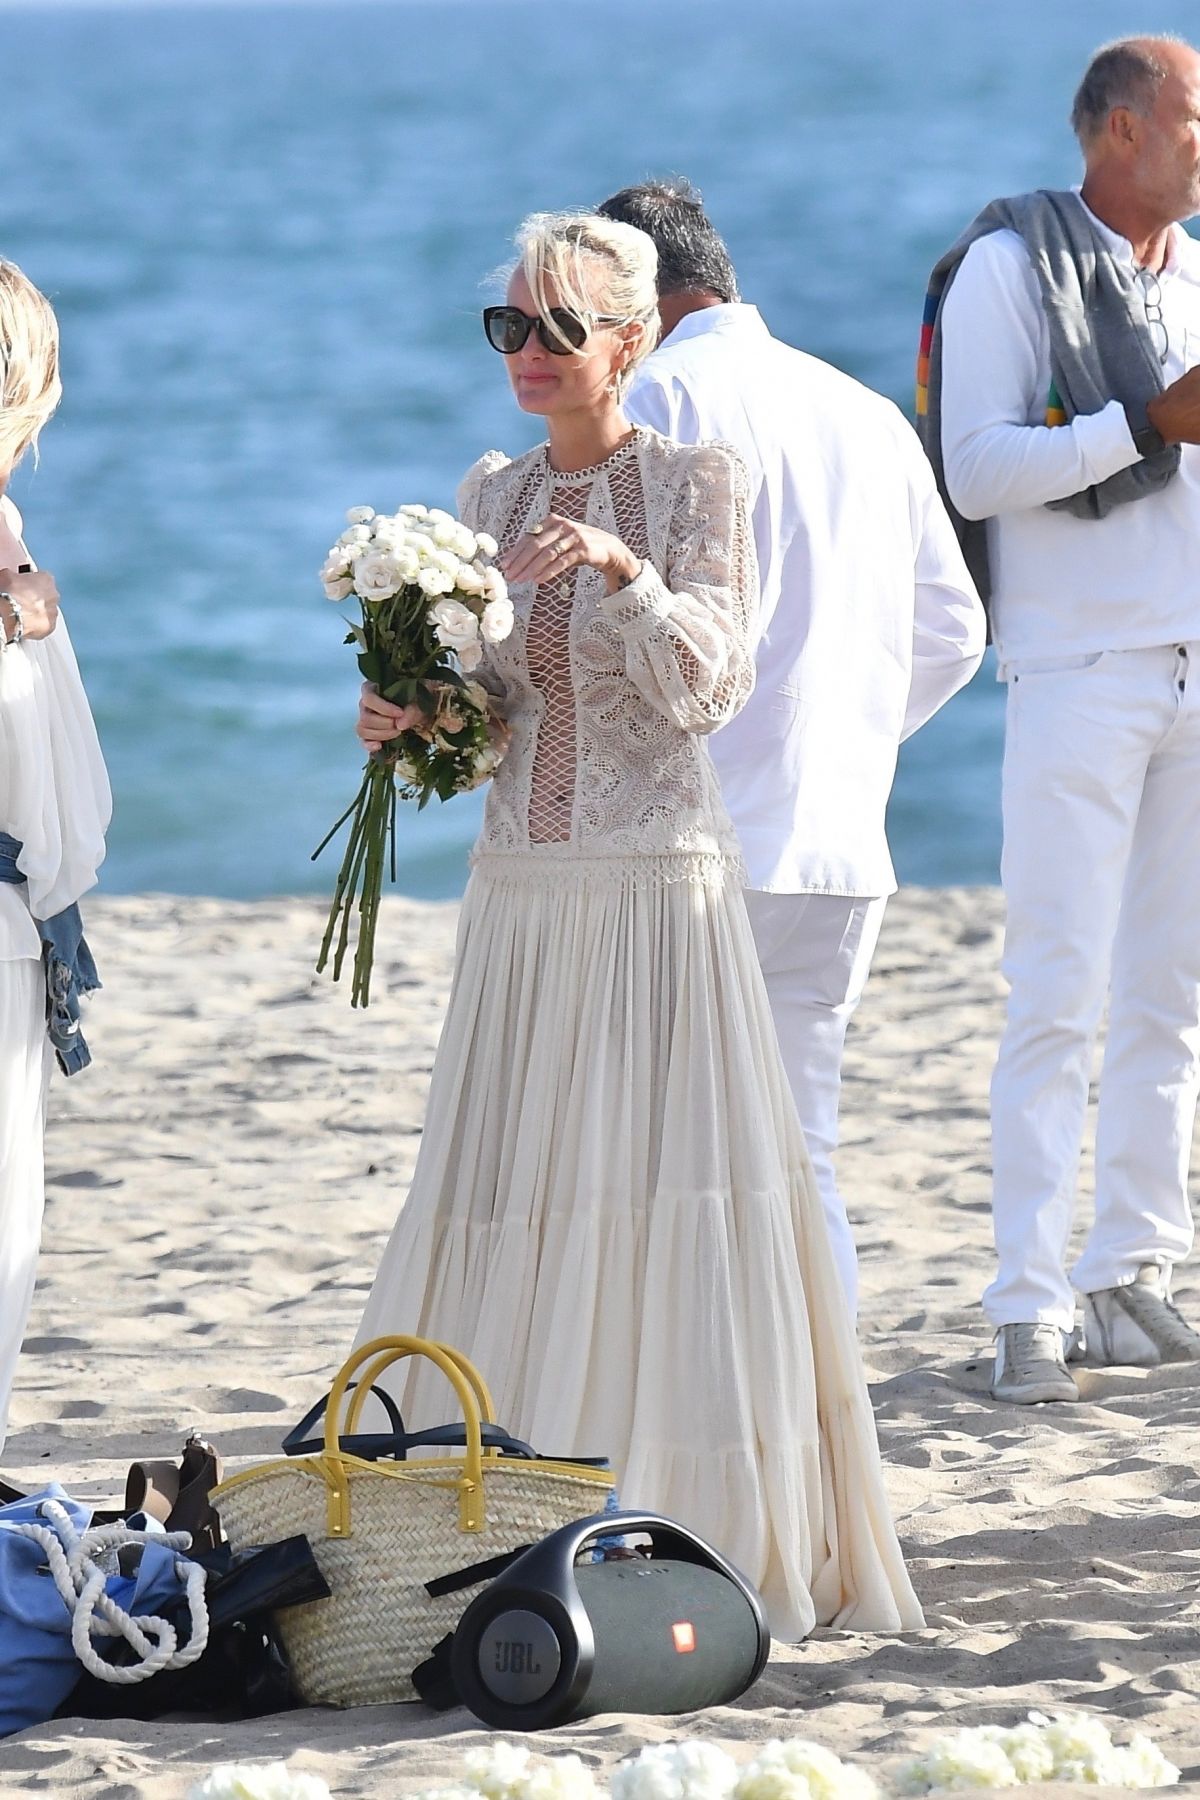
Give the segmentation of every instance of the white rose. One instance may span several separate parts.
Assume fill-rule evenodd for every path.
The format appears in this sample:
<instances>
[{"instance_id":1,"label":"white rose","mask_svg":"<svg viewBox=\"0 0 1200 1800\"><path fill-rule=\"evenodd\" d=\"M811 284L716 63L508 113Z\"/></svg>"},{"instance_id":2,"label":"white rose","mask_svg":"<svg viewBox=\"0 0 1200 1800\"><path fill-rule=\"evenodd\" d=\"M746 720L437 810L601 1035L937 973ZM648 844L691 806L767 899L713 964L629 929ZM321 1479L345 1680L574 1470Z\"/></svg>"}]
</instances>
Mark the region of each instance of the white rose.
<instances>
[{"instance_id":1,"label":"white rose","mask_svg":"<svg viewBox=\"0 0 1200 1800\"><path fill-rule=\"evenodd\" d=\"M429 617L434 626L438 642L447 648L458 650L464 645L477 643L479 626L474 614L467 607L452 599L441 599L431 608Z\"/></svg>"},{"instance_id":2,"label":"white rose","mask_svg":"<svg viewBox=\"0 0 1200 1800\"><path fill-rule=\"evenodd\" d=\"M372 528L373 542L379 546L392 546L403 539L403 527L394 519L379 515L374 521Z\"/></svg>"},{"instance_id":3,"label":"white rose","mask_svg":"<svg viewBox=\"0 0 1200 1800\"><path fill-rule=\"evenodd\" d=\"M441 570L432 566L421 567L415 582L427 596L434 597L449 594L453 588L453 580Z\"/></svg>"},{"instance_id":4,"label":"white rose","mask_svg":"<svg viewBox=\"0 0 1200 1800\"><path fill-rule=\"evenodd\" d=\"M368 526L360 523L352 526L342 534L338 540L338 547L349 547L364 546L370 543L372 534Z\"/></svg>"},{"instance_id":5,"label":"white rose","mask_svg":"<svg viewBox=\"0 0 1200 1800\"><path fill-rule=\"evenodd\" d=\"M411 519L420 519L426 517L428 509L422 505L416 504L407 504L398 506L397 513Z\"/></svg>"},{"instance_id":6,"label":"white rose","mask_svg":"<svg viewBox=\"0 0 1200 1800\"><path fill-rule=\"evenodd\" d=\"M373 551L357 559L354 566L354 582L358 593L366 600L379 602L394 596L405 583L393 556L385 551Z\"/></svg>"},{"instance_id":7,"label":"white rose","mask_svg":"<svg viewBox=\"0 0 1200 1800\"><path fill-rule=\"evenodd\" d=\"M457 653L460 664L465 673L471 673L477 668L482 660L482 647L477 639L464 643L457 647Z\"/></svg>"},{"instance_id":8,"label":"white rose","mask_svg":"<svg viewBox=\"0 0 1200 1800\"><path fill-rule=\"evenodd\" d=\"M366 525L376 517L374 509L364 506L349 509L346 514L347 522L351 525Z\"/></svg>"},{"instance_id":9,"label":"white rose","mask_svg":"<svg viewBox=\"0 0 1200 1800\"><path fill-rule=\"evenodd\" d=\"M514 613L512 602L506 597L490 600L485 607L480 624L480 631L484 640L490 644L496 644L507 638L513 629Z\"/></svg>"},{"instance_id":10,"label":"white rose","mask_svg":"<svg viewBox=\"0 0 1200 1800\"><path fill-rule=\"evenodd\" d=\"M326 597L333 602L340 602L346 598L354 592L354 581L348 576L331 578L322 578L322 583Z\"/></svg>"},{"instance_id":11,"label":"white rose","mask_svg":"<svg viewBox=\"0 0 1200 1800\"><path fill-rule=\"evenodd\" d=\"M500 571L494 567L487 567L484 577L488 596L492 602L506 600L508 595L507 585Z\"/></svg>"},{"instance_id":12,"label":"white rose","mask_svg":"<svg viewBox=\"0 0 1200 1800\"><path fill-rule=\"evenodd\" d=\"M426 509L425 517L431 528L441 525L453 525L457 522L450 513L440 508Z\"/></svg>"},{"instance_id":13,"label":"white rose","mask_svg":"<svg viewBox=\"0 0 1200 1800\"><path fill-rule=\"evenodd\" d=\"M474 534L464 525L457 523L453 547L458 557L464 560L468 561L477 554L477 541Z\"/></svg>"},{"instance_id":14,"label":"white rose","mask_svg":"<svg viewBox=\"0 0 1200 1800\"><path fill-rule=\"evenodd\" d=\"M486 585L483 578L474 566L468 563L458 563L456 567L456 586L459 591L469 595L478 596L485 593Z\"/></svg>"},{"instance_id":15,"label":"white rose","mask_svg":"<svg viewBox=\"0 0 1200 1800\"><path fill-rule=\"evenodd\" d=\"M392 548L391 554L397 569L405 583L417 583L420 571L420 563L418 557L405 543Z\"/></svg>"},{"instance_id":16,"label":"white rose","mask_svg":"<svg viewBox=\"0 0 1200 1800\"><path fill-rule=\"evenodd\" d=\"M475 534L477 551L486 557L494 557L498 552L498 543L489 533L480 532Z\"/></svg>"}]
</instances>

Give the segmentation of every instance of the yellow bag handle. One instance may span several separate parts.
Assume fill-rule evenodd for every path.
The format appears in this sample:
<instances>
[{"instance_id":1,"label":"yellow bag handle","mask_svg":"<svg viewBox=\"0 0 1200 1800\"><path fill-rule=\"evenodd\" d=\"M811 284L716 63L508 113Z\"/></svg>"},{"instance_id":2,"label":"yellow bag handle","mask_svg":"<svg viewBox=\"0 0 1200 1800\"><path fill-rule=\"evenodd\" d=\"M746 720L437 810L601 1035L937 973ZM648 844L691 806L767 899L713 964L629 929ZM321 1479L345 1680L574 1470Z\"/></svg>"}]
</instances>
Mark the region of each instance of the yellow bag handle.
<instances>
[{"instance_id":1,"label":"yellow bag handle","mask_svg":"<svg viewBox=\"0 0 1200 1800\"><path fill-rule=\"evenodd\" d=\"M346 1423L347 1434L353 1434L359 1429L362 1413L369 1398L371 1389L385 1370L395 1359L391 1350L383 1350L378 1362L360 1375L350 1402ZM437 1346L456 1364L472 1387L478 1404L481 1421L495 1422L494 1401L481 1373L467 1357L449 1344L438 1342ZM495 1456L500 1453L493 1450L485 1450L484 1455Z\"/></svg>"},{"instance_id":2,"label":"yellow bag handle","mask_svg":"<svg viewBox=\"0 0 1200 1800\"><path fill-rule=\"evenodd\" d=\"M460 1529L468 1532L481 1531L485 1523L480 1409L473 1386L455 1359L437 1342L409 1336L392 1336L375 1339L353 1351L334 1379L326 1409L323 1460L327 1474L334 1475L329 1494L329 1535L339 1537L349 1536L349 1492L346 1465L339 1446L339 1424L350 1381L365 1364L371 1363L373 1380L393 1363L414 1356L424 1356L435 1364L452 1384L462 1409L466 1430L464 1474L454 1482L460 1494Z\"/></svg>"}]
</instances>

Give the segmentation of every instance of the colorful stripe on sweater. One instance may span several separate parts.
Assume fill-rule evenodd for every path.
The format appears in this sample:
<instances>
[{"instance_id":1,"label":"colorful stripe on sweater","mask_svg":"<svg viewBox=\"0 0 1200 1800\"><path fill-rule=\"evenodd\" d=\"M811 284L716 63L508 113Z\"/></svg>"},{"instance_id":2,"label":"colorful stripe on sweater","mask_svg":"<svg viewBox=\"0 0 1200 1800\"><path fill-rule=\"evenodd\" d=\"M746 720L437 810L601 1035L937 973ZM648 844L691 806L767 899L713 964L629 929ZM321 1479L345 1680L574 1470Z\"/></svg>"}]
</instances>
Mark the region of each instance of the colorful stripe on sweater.
<instances>
[{"instance_id":1,"label":"colorful stripe on sweater","mask_svg":"<svg viewBox=\"0 0 1200 1800\"><path fill-rule=\"evenodd\" d=\"M928 392L930 364L935 326L944 283L929 288L925 299L917 360L915 409L918 419L928 416ZM1068 420L1060 395L1052 378L1046 402L1045 423L1047 427L1065 426Z\"/></svg>"},{"instance_id":2,"label":"colorful stripe on sweater","mask_svg":"<svg viewBox=\"0 0 1200 1800\"><path fill-rule=\"evenodd\" d=\"M1067 422L1067 415L1055 383L1052 378L1046 404L1045 423L1047 427L1065 426Z\"/></svg>"},{"instance_id":3,"label":"colorful stripe on sweater","mask_svg":"<svg viewBox=\"0 0 1200 1800\"><path fill-rule=\"evenodd\" d=\"M928 291L925 301L920 337L916 379L916 412L918 417L926 417L928 412L928 390L930 363L935 323L942 290L940 285L936 290L932 288Z\"/></svg>"}]
</instances>

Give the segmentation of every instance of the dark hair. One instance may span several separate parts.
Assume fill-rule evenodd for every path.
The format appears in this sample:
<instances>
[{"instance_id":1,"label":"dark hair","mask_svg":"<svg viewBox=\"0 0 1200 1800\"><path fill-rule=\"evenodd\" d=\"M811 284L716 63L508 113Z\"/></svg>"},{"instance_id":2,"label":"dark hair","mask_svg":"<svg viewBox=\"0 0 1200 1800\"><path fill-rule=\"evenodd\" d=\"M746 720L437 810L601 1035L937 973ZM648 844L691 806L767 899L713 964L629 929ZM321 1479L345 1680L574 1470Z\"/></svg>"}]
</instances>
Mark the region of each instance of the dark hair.
<instances>
[{"instance_id":1,"label":"dark hair","mask_svg":"<svg viewBox=\"0 0 1200 1800\"><path fill-rule=\"evenodd\" d=\"M1102 46L1092 57L1074 99L1071 116L1071 126L1084 149L1097 137L1115 108L1125 107L1143 117L1152 110L1160 88L1169 71L1167 64L1156 51L1156 44L1163 41L1182 42L1177 39L1121 39Z\"/></svg>"},{"instance_id":2,"label":"dark hair","mask_svg":"<svg viewBox=\"0 0 1200 1800\"><path fill-rule=\"evenodd\" d=\"M727 247L704 212L700 193L684 178L666 181L648 181L622 189L601 203L596 210L604 217L639 228L652 239L658 252L658 291L661 296L690 292L715 294L724 303L740 299L736 276Z\"/></svg>"}]
</instances>

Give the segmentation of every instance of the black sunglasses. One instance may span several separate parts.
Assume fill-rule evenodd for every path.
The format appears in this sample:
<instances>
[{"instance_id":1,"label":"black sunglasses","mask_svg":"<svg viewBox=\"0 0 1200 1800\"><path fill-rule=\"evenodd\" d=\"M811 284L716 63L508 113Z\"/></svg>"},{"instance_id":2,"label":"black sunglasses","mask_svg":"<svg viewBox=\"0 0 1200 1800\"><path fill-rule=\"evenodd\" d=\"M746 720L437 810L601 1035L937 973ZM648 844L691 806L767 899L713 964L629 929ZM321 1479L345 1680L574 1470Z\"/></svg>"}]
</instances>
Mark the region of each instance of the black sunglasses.
<instances>
[{"instance_id":1,"label":"black sunglasses","mask_svg":"<svg viewBox=\"0 0 1200 1800\"><path fill-rule=\"evenodd\" d=\"M541 344L550 354L567 355L582 349L589 332L589 323L563 308L549 308L549 323L540 315L530 316L514 306L500 305L486 308L483 313L484 330L490 346L503 355L516 354L524 347L532 331L536 331ZM592 315L590 324L614 324L624 322L616 315Z\"/></svg>"}]
</instances>

